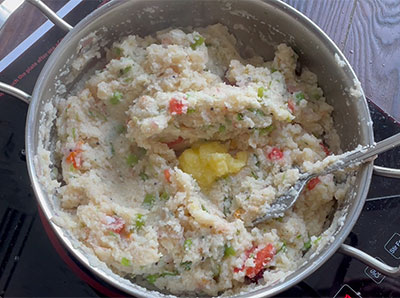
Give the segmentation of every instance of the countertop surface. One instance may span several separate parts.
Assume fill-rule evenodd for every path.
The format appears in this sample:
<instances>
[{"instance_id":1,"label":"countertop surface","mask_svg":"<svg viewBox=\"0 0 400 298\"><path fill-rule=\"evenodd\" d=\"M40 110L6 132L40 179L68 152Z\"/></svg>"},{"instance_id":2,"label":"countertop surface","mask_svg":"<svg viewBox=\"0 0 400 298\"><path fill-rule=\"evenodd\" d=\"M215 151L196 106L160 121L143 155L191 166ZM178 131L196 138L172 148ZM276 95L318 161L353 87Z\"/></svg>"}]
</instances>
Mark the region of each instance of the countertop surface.
<instances>
[{"instance_id":1,"label":"countertop surface","mask_svg":"<svg viewBox=\"0 0 400 298\"><path fill-rule=\"evenodd\" d=\"M327 1L315 0L284 0L290 5L302 12L323 29L339 47L345 55L355 71L362 85L367 97L395 119L400 122L400 6L398 0L331 0ZM5 24L0 32L1 45L0 50L0 60L5 56L47 19L28 3L23 3ZM57 10L69 1L63 0L44 0L52 9ZM8 0L0 0L0 3Z\"/></svg>"}]
</instances>

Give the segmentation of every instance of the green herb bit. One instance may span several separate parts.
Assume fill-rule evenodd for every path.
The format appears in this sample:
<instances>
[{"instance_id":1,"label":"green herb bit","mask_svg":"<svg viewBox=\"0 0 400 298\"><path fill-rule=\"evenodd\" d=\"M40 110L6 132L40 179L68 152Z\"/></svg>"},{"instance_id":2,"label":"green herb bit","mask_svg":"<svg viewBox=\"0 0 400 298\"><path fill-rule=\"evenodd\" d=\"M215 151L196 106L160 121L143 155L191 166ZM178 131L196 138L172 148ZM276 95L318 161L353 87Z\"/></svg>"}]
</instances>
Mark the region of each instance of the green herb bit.
<instances>
[{"instance_id":1,"label":"green herb bit","mask_svg":"<svg viewBox=\"0 0 400 298\"><path fill-rule=\"evenodd\" d=\"M130 66L128 66L124 68L119 70L119 72L120 76L124 76L123 75L128 73L132 68L131 64Z\"/></svg>"},{"instance_id":2,"label":"green herb bit","mask_svg":"<svg viewBox=\"0 0 400 298\"><path fill-rule=\"evenodd\" d=\"M137 164L139 159L138 158L135 154L130 153L126 159L126 162L129 167L132 167Z\"/></svg>"},{"instance_id":3,"label":"green herb bit","mask_svg":"<svg viewBox=\"0 0 400 298\"><path fill-rule=\"evenodd\" d=\"M193 108L188 108L187 110L187 114L191 114L195 112L196 110Z\"/></svg>"},{"instance_id":4,"label":"green herb bit","mask_svg":"<svg viewBox=\"0 0 400 298\"><path fill-rule=\"evenodd\" d=\"M272 66L270 70L271 72L272 73L273 73L277 71L277 69L273 67Z\"/></svg>"},{"instance_id":5,"label":"green herb bit","mask_svg":"<svg viewBox=\"0 0 400 298\"><path fill-rule=\"evenodd\" d=\"M253 171L251 171L251 174L254 179L258 180L259 178L259 176Z\"/></svg>"},{"instance_id":6,"label":"green herb bit","mask_svg":"<svg viewBox=\"0 0 400 298\"><path fill-rule=\"evenodd\" d=\"M201 207L203 211L208 212L209 212L203 204L202 203Z\"/></svg>"},{"instance_id":7,"label":"green herb bit","mask_svg":"<svg viewBox=\"0 0 400 298\"><path fill-rule=\"evenodd\" d=\"M123 95L121 92L117 91L115 91L110 99L111 104L115 105L119 104L122 99Z\"/></svg>"},{"instance_id":8,"label":"green herb bit","mask_svg":"<svg viewBox=\"0 0 400 298\"><path fill-rule=\"evenodd\" d=\"M236 253L233 247L226 245L224 247L224 257L235 256L236 254Z\"/></svg>"},{"instance_id":9,"label":"green herb bit","mask_svg":"<svg viewBox=\"0 0 400 298\"><path fill-rule=\"evenodd\" d=\"M179 275L179 272L176 271L172 272L167 271L165 272L164 272L159 275L160 277L171 276L175 276Z\"/></svg>"},{"instance_id":10,"label":"green herb bit","mask_svg":"<svg viewBox=\"0 0 400 298\"><path fill-rule=\"evenodd\" d=\"M89 116L93 118L95 118L95 117L94 113L90 110L88 110Z\"/></svg>"},{"instance_id":11,"label":"green herb bit","mask_svg":"<svg viewBox=\"0 0 400 298\"><path fill-rule=\"evenodd\" d=\"M137 214L135 222L136 229L139 230L145 225L145 222L143 214Z\"/></svg>"},{"instance_id":12,"label":"green herb bit","mask_svg":"<svg viewBox=\"0 0 400 298\"><path fill-rule=\"evenodd\" d=\"M278 254L280 251L285 252L287 249L286 244L284 241L281 247L277 252Z\"/></svg>"},{"instance_id":13,"label":"green herb bit","mask_svg":"<svg viewBox=\"0 0 400 298\"><path fill-rule=\"evenodd\" d=\"M253 156L256 162L255 163L256 166L259 167L260 167L260 163L261 164L259 160L257 155L255 154L253 154Z\"/></svg>"},{"instance_id":14,"label":"green herb bit","mask_svg":"<svg viewBox=\"0 0 400 298\"><path fill-rule=\"evenodd\" d=\"M224 125L220 125L219 128L219 132L222 133L226 130L226 127Z\"/></svg>"},{"instance_id":15,"label":"green herb bit","mask_svg":"<svg viewBox=\"0 0 400 298\"><path fill-rule=\"evenodd\" d=\"M69 168L70 171L74 172L75 170L75 169L72 163Z\"/></svg>"},{"instance_id":16,"label":"green herb bit","mask_svg":"<svg viewBox=\"0 0 400 298\"><path fill-rule=\"evenodd\" d=\"M110 142L111 152L111 153L114 157L115 153L115 149L114 146L112 142Z\"/></svg>"},{"instance_id":17,"label":"green herb bit","mask_svg":"<svg viewBox=\"0 0 400 298\"><path fill-rule=\"evenodd\" d=\"M304 93L302 92L297 92L295 96L297 103L300 102L300 101L305 99Z\"/></svg>"},{"instance_id":18,"label":"green herb bit","mask_svg":"<svg viewBox=\"0 0 400 298\"><path fill-rule=\"evenodd\" d=\"M263 87L259 87L257 93L257 94L259 98L263 98L264 94L264 88Z\"/></svg>"},{"instance_id":19,"label":"green herb bit","mask_svg":"<svg viewBox=\"0 0 400 298\"><path fill-rule=\"evenodd\" d=\"M113 48L113 50L116 56L117 55L118 57L122 56L123 52L123 49L118 47L114 47L116 48Z\"/></svg>"},{"instance_id":20,"label":"green herb bit","mask_svg":"<svg viewBox=\"0 0 400 298\"><path fill-rule=\"evenodd\" d=\"M279 222L283 222L283 217L279 217L277 218L274 219Z\"/></svg>"},{"instance_id":21,"label":"green herb bit","mask_svg":"<svg viewBox=\"0 0 400 298\"><path fill-rule=\"evenodd\" d=\"M111 236L118 237L117 234L111 231L109 231L109 235Z\"/></svg>"},{"instance_id":22,"label":"green herb bit","mask_svg":"<svg viewBox=\"0 0 400 298\"><path fill-rule=\"evenodd\" d=\"M191 269L192 261L185 261L187 262L182 262L181 261L180 266L182 266L185 271L190 271Z\"/></svg>"},{"instance_id":23,"label":"green herb bit","mask_svg":"<svg viewBox=\"0 0 400 298\"><path fill-rule=\"evenodd\" d=\"M245 118L244 117L242 113L238 113L237 116L237 120L241 121Z\"/></svg>"},{"instance_id":24,"label":"green herb bit","mask_svg":"<svg viewBox=\"0 0 400 298\"><path fill-rule=\"evenodd\" d=\"M149 177L145 172L141 172L139 175L142 180L145 181L148 179L149 179Z\"/></svg>"},{"instance_id":25,"label":"green herb bit","mask_svg":"<svg viewBox=\"0 0 400 298\"><path fill-rule=\"evenodd\" d=\"M257 110L253 108L248 108L246 109L250 112L254 112L253 113Z\"/></svg>"},{"instance_id":26,"label":"green herb bit","mask_svg":"<svg viewBox=\"0 0 400 298\"><path fill-rule=\"evenodd\" d=\"M187 239L184 241L184 245L183 246L186 251L190 249L192 245L192 241L189 237L189 239Z\"/></svg>"},{"instance_id":27,"label":"green herb bit","mask_svg":"<svg viewBox=\"0 0 400 298\"><path fill-rule=\"evenodd\" d=\"M74 128L76 127L72 128L72 136L75 141L76 135L76 128Z\"/></svg>"},{"instance_id":28,"label":"green herb bit","mask_svg":"<svg viewBox=\"0 0 400 298\"><path fill-rule=\"evenodd\" d=\"M313 242L315 245L319 243L318 242L322 239L322 236L319 236L318 238L313 241Z\"/></svg>"},{"instance_id":29,"label":"green herb bit","mask_svg":"<svg viewBox=\"0 0 400 298\"><path fill-rule=\"evenodd\" d=\"M264 112L260 109L258 109L255 111L256 115L261 116L266 116Z\"/></svg>"},{"instance_id":30,"label":"green herb bit","mask_svg":"<svg viewBox=\"0 0 400 298\"><path fill-rule=\"evenodd\" d=\"M260 128L259 129L259 133L260 135L264 135L269 133L273 131L274 127L273 125L269 125L271 126Z\"/></svg>"},{"instance_id":31,"label":"green herb bit","mask_svg":"<svg viewBox=\"0 0 400 298\"><path fill-rule=\"evenodd\" d=\"M164 191L164 193L163 191L160 195L160 199L165 200L165 201L169 199L169 194L168 193Z\"/></svg>"},{"instance_id":32,"label":"green herb bit","mask_svg":"<svg viewBox=\"0 0 400 298\"><path fill-rule=\"evenodd\" d=\"M127 130L126 126L121 124L119 124L118 126L117 124L116 130L118 134L121 134L126 132Z\"/></svg>"},{"instance_id":33,"label":"green herb bit","mask_svg":"<svg viewBox=\"0 0 400 298\"><path fill-rule=\"evenodd\" d=\"M151 208L153 205L156 199L154 195L150 194L146 194L146 195L143 201L143 205L149 208Z\"/></svg>"},{"instance_id":34,"label":"green herb bit","mask_svg":"<svg viewBox=\"0 0 400 298\"><path fill-rule=\"evenodd\" d=\"M299 239L303 236L300 234L295 237L298 239Z\"/></svg>"},{"instance_id":35,"label":"green herb bit","mask_svg":"<svg viewBox=\"0 0 400 298\"><path fill-rule=\"evenodd\" d=\"M311 240L308 241L304 243L303 251L305 251L305 252L309 250L311 248L312 244L311 245Z\"/></svg>"},{"instance_id":36,"label":"green herb bit","mask_svg":"<svg viewBox=\"0 0 400 298\"><path fill-rule=\"evenodd\" d=\"M154 284L156 281L160 276L159 274L154 274L152 275L148 275L146 278L146 279L150 284Z\"/></svg>"},{"instance_id":37,"label":"green herb bit","mask_svg":"<svg viewBox=\"0 0 400 298\"><path fill-rule=\"evenodd\" d=\"M121 265L125 266L129 266L131 265L131 261L128 259L124 257L121 259Z\"/></svg>"},{"instance_id":38,"label":"green herb bit","mask_svg":"<svg viewBox=\"0 0 400 298\"><path fill-rule=\"evenodd\" d=\"M189 46L193 49L191 50L195 50L204 43L204 38L201 36L196 36L194 39L194 42Z\"/></svg>"},{"instance_id":39,"label":"green herb bit","mask_svg":"<svg viewBox=\"0 0 400 298\"><path fill-rule=\"evenodd\" d=\"M219 277L221 273L221 265L219 264L217 264L215 268L213 270L213 276L214 280L218 280Z\"/></svg>"}]
</instances>

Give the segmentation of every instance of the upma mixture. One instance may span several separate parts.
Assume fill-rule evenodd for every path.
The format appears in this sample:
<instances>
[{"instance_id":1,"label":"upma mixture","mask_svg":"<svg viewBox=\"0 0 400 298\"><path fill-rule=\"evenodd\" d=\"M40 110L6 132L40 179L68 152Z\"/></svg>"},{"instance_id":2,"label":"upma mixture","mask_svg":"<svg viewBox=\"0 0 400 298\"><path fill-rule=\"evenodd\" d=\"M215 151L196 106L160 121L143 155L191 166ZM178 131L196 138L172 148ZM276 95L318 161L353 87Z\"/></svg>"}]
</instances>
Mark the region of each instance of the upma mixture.
<instances>
[{"instance_id":1,"label":"upma mixture","mask_svg":"<svg viewBox=\"0 0 400 298\"><path fill-rule=\"evenodd\" d=\"M282 194L298 179L300 171L307 171L332 152L340 153L338 134L333 127L332 108L326 101L314 74L298 63L298 55L285 44L278 45L273 61L266 62L260 57L244 58L240 56L235 39L224 26L219 24L193 30L168 29L148 37L129 36L114 44L107 54L107 64L90 78L78 93L62 100L58 105L56 153L61 162L63 182L57 192L64 213L62 225L115 272L130 279L141 277L149 285L174 294L192 293L214 295L239 292L257 284L270 284L283 278L304 262L303 256L311 248L318 246L322 232L330 225L329 218L337 203L343 200L348 186L346 179L332 174L312 179L293 208L282 217L252 227L252 221L263 215L278 196Z\"/></svg>"}]
</instances>

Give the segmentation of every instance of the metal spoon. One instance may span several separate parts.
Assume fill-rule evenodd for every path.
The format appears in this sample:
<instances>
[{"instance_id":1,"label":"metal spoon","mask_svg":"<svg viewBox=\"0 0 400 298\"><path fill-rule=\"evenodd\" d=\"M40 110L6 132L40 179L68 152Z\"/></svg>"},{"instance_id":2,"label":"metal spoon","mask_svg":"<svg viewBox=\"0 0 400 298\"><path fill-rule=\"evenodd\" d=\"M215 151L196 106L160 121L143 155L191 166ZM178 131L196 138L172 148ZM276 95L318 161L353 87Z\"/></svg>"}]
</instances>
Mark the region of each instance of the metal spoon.
<instances>
[{"instance_id":1,"label":"metal spoon","mask_svg":"<svg viewBox=\"0 0 400 298\"><path fill-rule=\"evenodd\" d=\"M315 173L301 173L299 178L295 184L291 186L285 194L277 198L265 215L256 219L252 223L255 225L266 221L272 218L275 218L283 216L284 212L291 208L300 196L300 194L310 179L337 171L349 167L358 163L363 163L369 160L379 154L400 145L400 133L397 134L371 146L365 146L343 154L343 157L335 161L328 166Z\"/></svg>"}]
</instances>

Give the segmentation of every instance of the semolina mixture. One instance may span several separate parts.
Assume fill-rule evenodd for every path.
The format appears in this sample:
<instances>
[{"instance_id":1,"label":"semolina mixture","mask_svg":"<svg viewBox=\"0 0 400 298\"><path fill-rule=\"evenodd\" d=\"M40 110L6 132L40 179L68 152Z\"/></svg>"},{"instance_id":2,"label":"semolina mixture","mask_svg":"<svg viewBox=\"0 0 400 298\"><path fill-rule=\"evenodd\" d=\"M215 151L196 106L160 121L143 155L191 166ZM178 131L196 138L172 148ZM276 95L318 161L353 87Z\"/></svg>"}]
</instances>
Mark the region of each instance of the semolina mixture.
<instances>
[{"instance_id":1,"label":"semolina mixture","mask_svg":"<svg viewBox=\"0 0 400 298\"><path fill-rule=\"evenodd\" d=\"M311 180L295 206L282 217L252 227L252 221L264 214L274 200L298 179L300 171L312 169L314 163L323 159L332 152L340 153L338 134L333 127L332 108L326 101L314 74L298 63L296 53L285 44L277 46L274 60L266 62L260 57L242 58L238 52L236 40L223 25L218 24L193 30L168 29L147 37L129 36L114 44L107 54L107 65L88 79L80 91L60 101L56 121L57 137L56 154L61 163L63 181L57 191L63 213L58 222L67 229L115 272L132 280L140 278L150 286L176 295L203 294L210 295L231 294L250 289L257 284L271 284L283 278L303 263L306 252L320 245L322 232L329 227L331 214L344 198L348 185L346 178L331 174Z\"/></svg>"}]
</instances>

